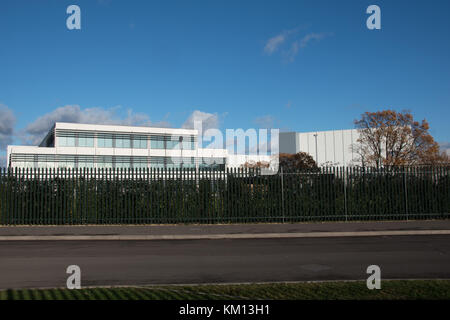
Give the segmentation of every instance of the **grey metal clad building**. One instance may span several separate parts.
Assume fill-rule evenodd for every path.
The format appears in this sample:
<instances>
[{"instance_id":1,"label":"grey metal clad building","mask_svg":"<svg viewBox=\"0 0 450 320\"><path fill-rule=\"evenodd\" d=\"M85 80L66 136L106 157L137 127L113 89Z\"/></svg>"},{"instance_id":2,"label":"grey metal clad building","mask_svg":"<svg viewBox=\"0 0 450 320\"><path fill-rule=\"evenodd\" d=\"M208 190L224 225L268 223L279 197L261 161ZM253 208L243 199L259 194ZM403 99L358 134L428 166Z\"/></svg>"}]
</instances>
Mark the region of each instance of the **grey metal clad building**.
<instances>
[{"instance_id":1,"label":"grey metal clad building","mask_svg":"<svg viewBox=\"0 0 450 320\"><path fill-rule=\"evenodd\" d=\"M318 165L339 166L347 166L359 164L358 155L355 154L353 146L357 145L357 140L359 136L358 130L353 129L347 130L333 130L325 131L303 132L280 132L280 142L279 147L280 153L292 153L305 152L310 154L314 159Z\"/></svg>"}]
</instances>

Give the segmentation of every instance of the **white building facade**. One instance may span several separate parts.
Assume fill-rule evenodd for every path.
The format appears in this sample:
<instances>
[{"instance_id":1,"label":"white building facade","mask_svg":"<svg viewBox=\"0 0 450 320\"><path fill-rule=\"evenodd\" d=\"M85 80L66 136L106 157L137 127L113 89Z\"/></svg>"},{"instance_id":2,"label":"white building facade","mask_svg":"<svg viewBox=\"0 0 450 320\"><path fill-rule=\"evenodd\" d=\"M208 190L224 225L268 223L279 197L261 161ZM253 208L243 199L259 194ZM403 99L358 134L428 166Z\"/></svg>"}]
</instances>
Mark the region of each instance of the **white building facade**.
<instances>
[{"instance_id":1,"label":"white building facade","mask_svg":"<svg viewBox=\"0 0 450 320\"><path fill-rule=\"evenodd\" d=\"M85 168L124 169L135 169L158 168L164 169L181 168L212 168L222 170L228 167L241 167L245 162L254 161L270 161L271 157L267 155L241 155L229 154L226 149L198 148L198 131L191 129L184 129L126 126L87 124L56 122L39 146L7 146L7 166L14 168L62 168L81 169Z\"/></svg>"},{"instance_id":2,"label":"white building facade","mask_svg":"<svg viewBox=\"0 0 450 320\"><path fill-rule=\"evenodd\" d=\"M358 143L359 134L357 129L351 129L347 130L334 130L326 131L304 132L288 132L280 133L279 146L280 153L288 153L292 154L300 152L305 152L311 155L319 166L349 166L359 164L359 158L356 152L356 147Z\"/></svg>"},{"instance_id":3,"label":"white building facade","mask_svg":"<svg viewBox=\"0 0 450 320\"><path fill-rule=\"evenodd\" d=\"M8 167L36 168L129 168L137 169L142 168L186 168L211 167L224 168L226 161L227 154L225 149L202 149L197 147L197 131L188 129L160 128L129 126L80 124L56 122L39 146L8 146L7 153L7 161Z\"/></svg>"}]
</instances>

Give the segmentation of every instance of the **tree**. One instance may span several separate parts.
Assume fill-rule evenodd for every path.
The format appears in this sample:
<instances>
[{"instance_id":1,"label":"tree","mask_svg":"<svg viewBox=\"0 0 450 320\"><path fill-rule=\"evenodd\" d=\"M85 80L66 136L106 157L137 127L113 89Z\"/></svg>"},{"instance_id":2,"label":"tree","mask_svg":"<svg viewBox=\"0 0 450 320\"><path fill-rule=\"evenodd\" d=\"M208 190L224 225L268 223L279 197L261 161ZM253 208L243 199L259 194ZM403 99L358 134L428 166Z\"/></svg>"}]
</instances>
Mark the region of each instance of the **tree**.
<instances>
[{"instance_id":1,"label":"tree","mask_svg":"<svg viewBox=\"0 0 450 320\"><path fill-rule=\"evenodd\" d=\"M350 150L354 155L355 153L356 157L352 159L354 165L365 167L367 163L366 157L370 155L370 153L369 148L365 145L361 143L357 142L350 145Z\"/></svg>"},{"instance_id":2,"label":"tree","mask_svg":"<svg viewBox=\"0 0 450 320\"><path fill-rule=\"evenodd\" d=\"M425 119L420 122L414 120L412 114L408 111L397 112L393 110L385 110L376 112L366 112L362 114L361 119L356 119L354 122L359 133L359 137L357 141L359 145L355 147L363 165L383 166L420 165L433 165L442 163L444 161L443 156L440 152L438 143L433 138L428 131L430 126Z\"/></svg>"},{"instance_id":3,"label":"tree","mask_svg":"<svg viewBox=\"0 0 450 320\"><path fill-rule=\"evenodd\" d=\"M241 165L241 168L247 168L251 169L262 168L269 168L271 163L263 161L258 161L258 162L250 160Z\"/></svg>"},{"instance_id":4,"label":"tree","mask_svg":"<svg viewBox=\"0 0 450 320\"><path fill-rule=\"evenodd\" d=\"M285 169L290 170L294 169L307 170L311 170L315 171L319 170L317 165L312 156L305 152L300 152L295 154L279 153L279 166Z\"/></svg>"}]
</instances>

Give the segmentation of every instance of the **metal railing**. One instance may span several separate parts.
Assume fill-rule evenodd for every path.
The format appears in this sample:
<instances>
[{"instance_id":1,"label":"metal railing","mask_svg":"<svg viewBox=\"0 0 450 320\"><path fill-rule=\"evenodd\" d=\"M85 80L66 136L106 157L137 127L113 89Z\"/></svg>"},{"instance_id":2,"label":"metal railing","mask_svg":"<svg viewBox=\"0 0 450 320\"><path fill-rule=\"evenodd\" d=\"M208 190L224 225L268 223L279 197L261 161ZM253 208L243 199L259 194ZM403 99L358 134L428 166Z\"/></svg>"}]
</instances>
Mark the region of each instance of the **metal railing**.
<instances>
[{"instance_id":1,"label":"metal railing","mask_svg":"<svg viewBox=\"0 0 450 320\"><path fill-rule=\"evenodd\" d=\"M212 170L178 169L140 169L136 170L92 169L73 170L67 169L0 169L0 225L93 224L214 223L325 221L431 219L444 219L450 216L450 169L446 167L418 167L414 168L324 168L316 172L280 170L278 174L269 176L259 175L257 171L245 169Z\"/></svg>"}]
</instances>

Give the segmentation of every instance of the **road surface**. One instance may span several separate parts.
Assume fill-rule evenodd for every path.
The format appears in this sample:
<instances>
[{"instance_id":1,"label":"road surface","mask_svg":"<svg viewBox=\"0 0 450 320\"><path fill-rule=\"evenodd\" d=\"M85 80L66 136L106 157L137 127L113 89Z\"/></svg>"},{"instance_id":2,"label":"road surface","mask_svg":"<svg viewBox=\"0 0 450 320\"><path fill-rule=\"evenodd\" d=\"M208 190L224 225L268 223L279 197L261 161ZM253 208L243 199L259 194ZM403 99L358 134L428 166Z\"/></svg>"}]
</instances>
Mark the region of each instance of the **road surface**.
<instances>
[{"instance_id":1,"label":"road surface","mask_svg":"<svg viewBox=\"0 0 450 320\"><path fill-rule=\"evenodd\" d=\"M366 267L373 264L381 266L381 276L386 279L413 278L450 278L450 235L422 235L420 236L393 236L325 238L258 239L198 240L132 241L0 241L0 289L14 288L61 287L66 285L66 268L70 265L78 265L81 269L81 285L88 286L170 284L240 282L295 281L316 280L355 280L367 278Z\"/></svg>"}]
</instances>

